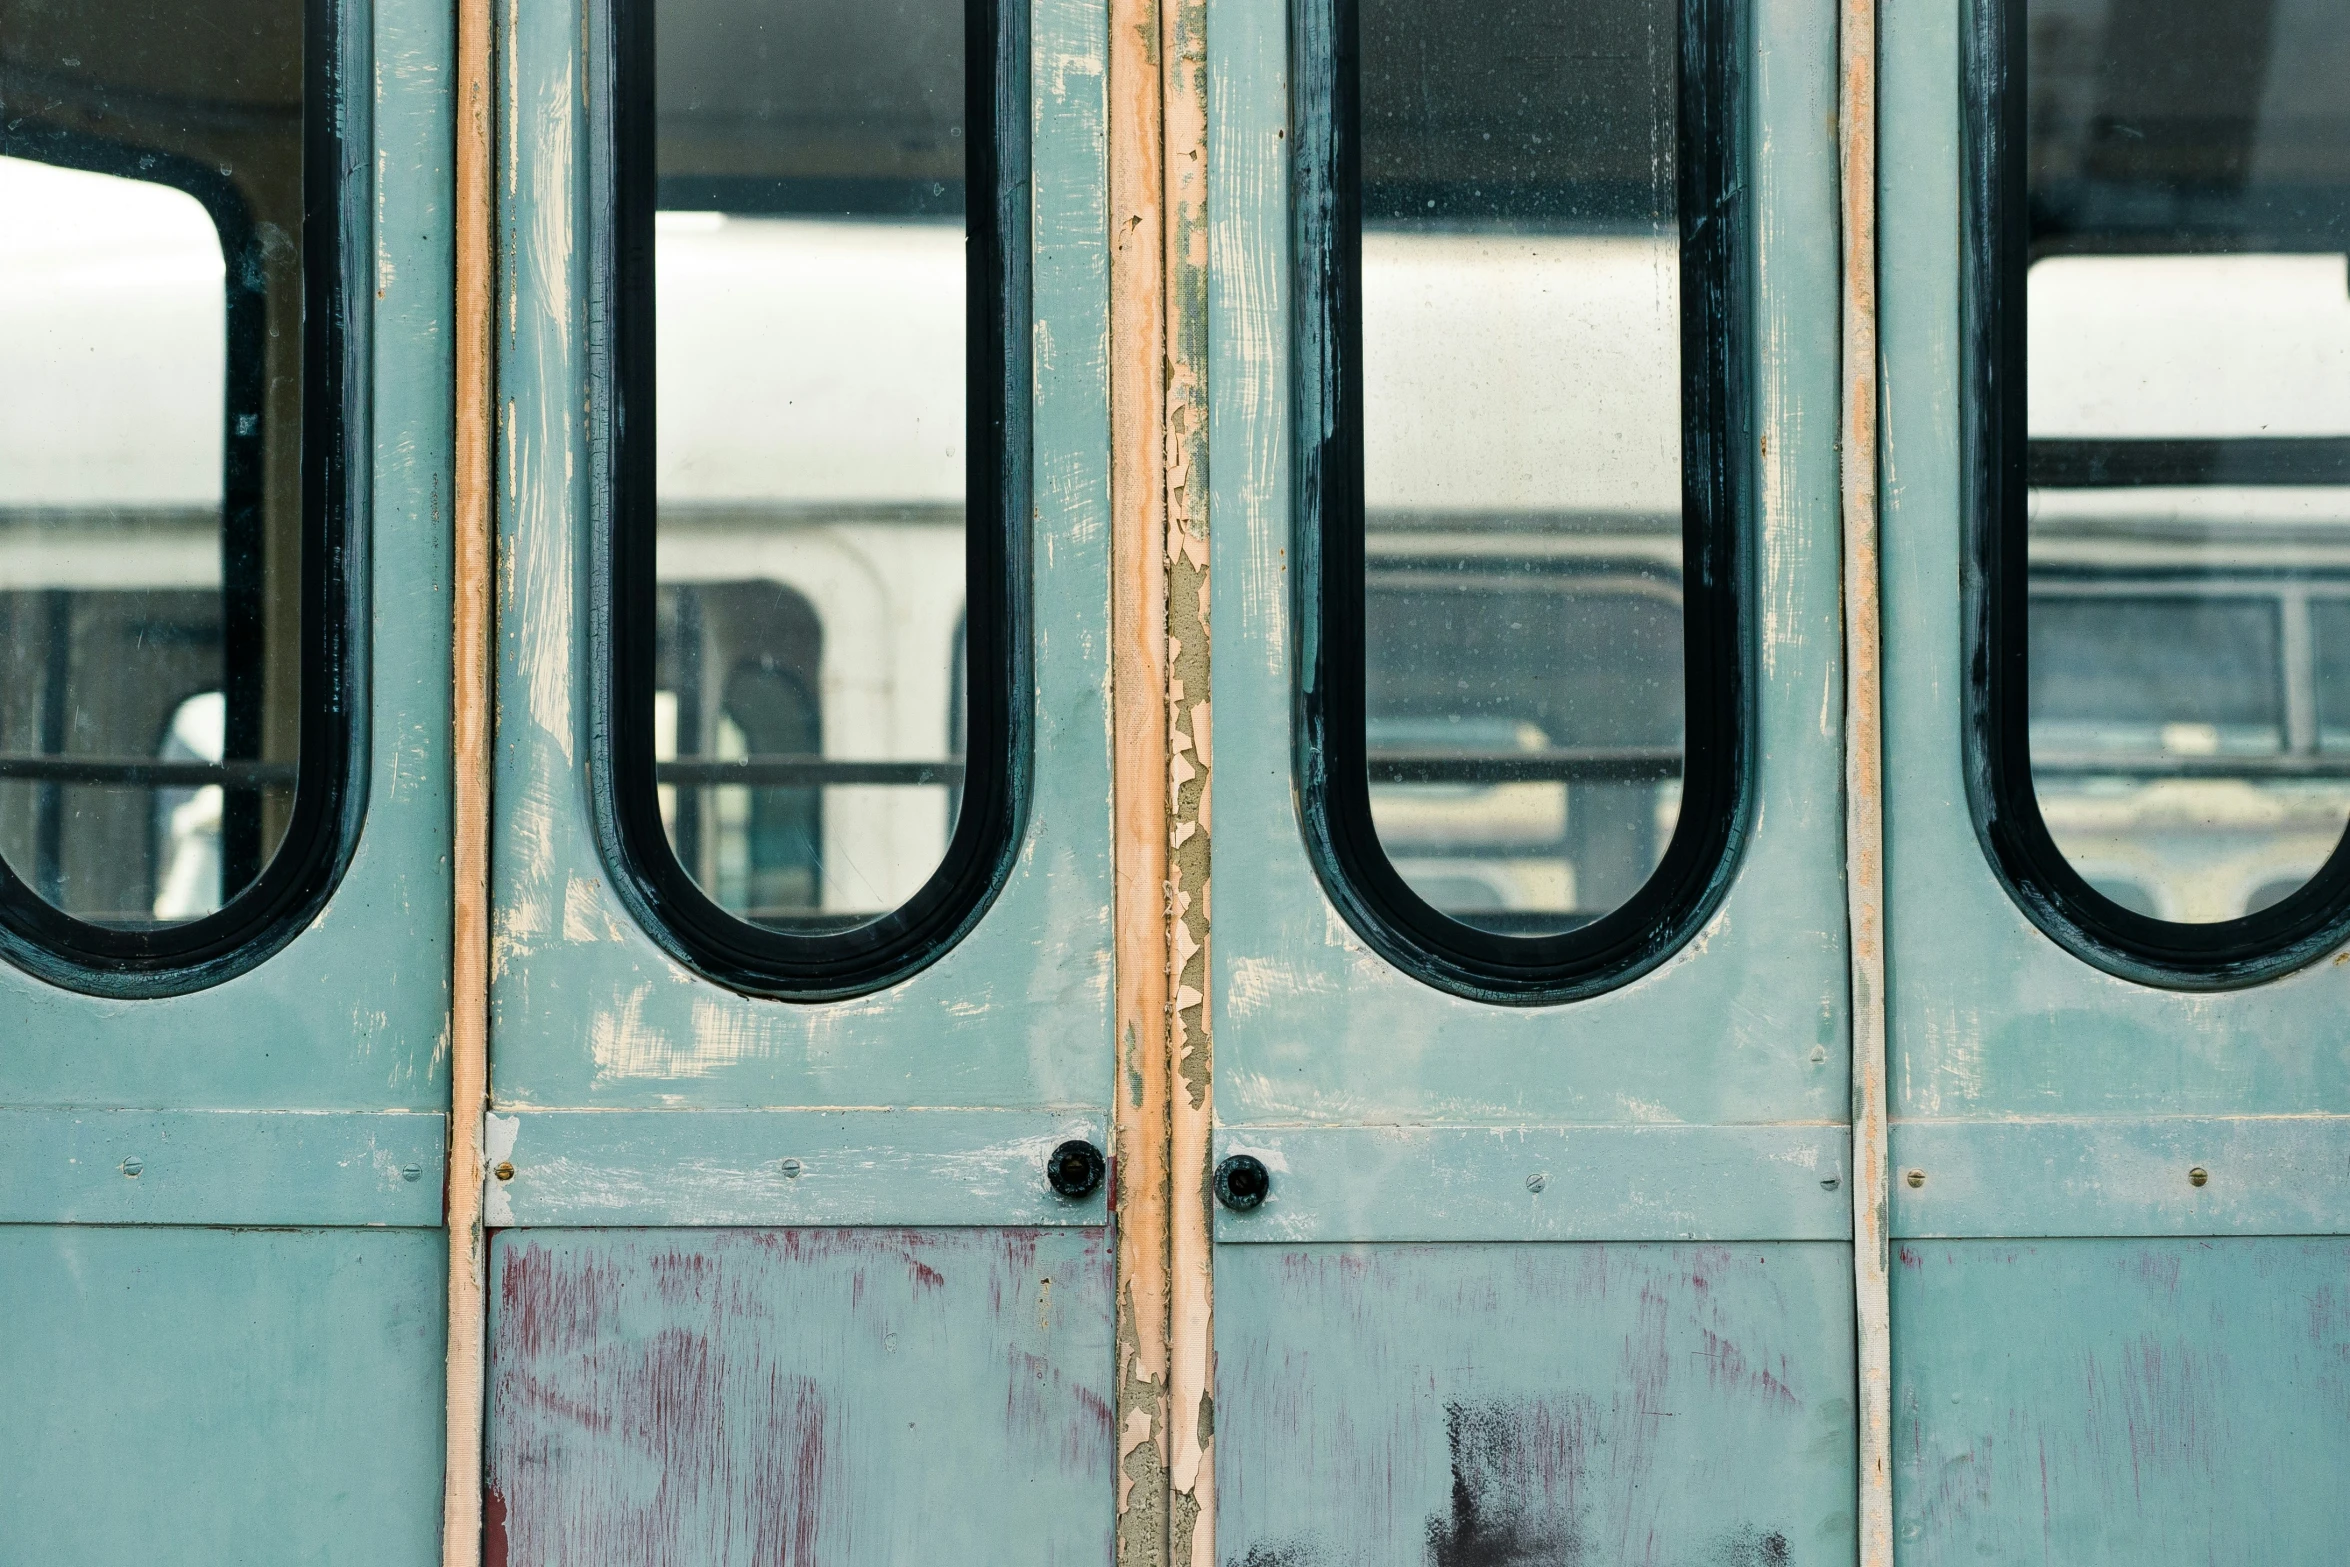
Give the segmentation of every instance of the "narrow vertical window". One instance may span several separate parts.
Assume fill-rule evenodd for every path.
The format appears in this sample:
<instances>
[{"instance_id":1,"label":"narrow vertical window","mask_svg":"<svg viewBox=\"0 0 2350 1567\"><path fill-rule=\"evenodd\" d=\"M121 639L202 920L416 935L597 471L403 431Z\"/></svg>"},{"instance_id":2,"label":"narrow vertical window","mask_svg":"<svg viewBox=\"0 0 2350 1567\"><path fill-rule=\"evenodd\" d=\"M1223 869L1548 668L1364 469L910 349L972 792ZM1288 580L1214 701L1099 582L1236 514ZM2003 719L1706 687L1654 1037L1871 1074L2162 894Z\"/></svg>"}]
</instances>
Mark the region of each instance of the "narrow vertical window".
<instances>
[{"instance_id":1,"label":"narrow vertical window","mask_svg":"<svg viewBox=\"0 0 2350 1567\"><path fill-rule=\"evenodd\" d=\"M1559 1001L1622 981L1674 951L1726 883L1743 795L1745 658L1740 606L1744 375L1737 29L1728 0L1616 0L1565 8L1522 0L1300 0L1296 25L1299 484L1303 647L1299 761L1307 831L1327 889L1365 940L1428 981L1490 1000Z\"/></svg>"},{"instance_id":2,"label":"narrow vertical window","mask_svg":"<svg viewBox=\"0 0 2350 1567\"><path fill-rule=\"evenodd\" d=\"M44 977L82 988L134 994L191 988L275 949L322 903L352 837L354 668L348 583L352 414L341 234L353 137L337 94L339 13L328 0L173 4L0 0L0 946Z\"/></svg>"},{"instance_id":3,"label":"narrow vertical window","mask_svg":"<svg viewBox=\"0 0 2350 1567\"><path fill-rule=\"evenodd\" d=\"M2260 0L2224 7L2179 0L1978 0L1969 167L1970 484L1982 571L1974 618L1981 692L1975 803L1988 848L2027 913L2084 956L2129 977L2190 986L2242 982L2303 961L2337 941L2350 911L2350 751L2337 722L2350 621L2350 94L2350 12L2328 0Z\"/></svg>"},{"instance_id":4,"label":"narrow vertical window","mask_svg":"<svg viewBox=\"0 0 2350 1567\"><path fill-rule=\"evenodd\" d=\"M799 0L780 6L743 0L613 0L609 173L615 200L608 317L613 349L609 791L622 884L655 934L707 974L750 991L810 1000L871 990L922 966L970 925L1007 870L1019 820L1015 773L1025 646L1018 624L1026 404L1021 41L990 0Z\"/></svg>"}]
</instances>

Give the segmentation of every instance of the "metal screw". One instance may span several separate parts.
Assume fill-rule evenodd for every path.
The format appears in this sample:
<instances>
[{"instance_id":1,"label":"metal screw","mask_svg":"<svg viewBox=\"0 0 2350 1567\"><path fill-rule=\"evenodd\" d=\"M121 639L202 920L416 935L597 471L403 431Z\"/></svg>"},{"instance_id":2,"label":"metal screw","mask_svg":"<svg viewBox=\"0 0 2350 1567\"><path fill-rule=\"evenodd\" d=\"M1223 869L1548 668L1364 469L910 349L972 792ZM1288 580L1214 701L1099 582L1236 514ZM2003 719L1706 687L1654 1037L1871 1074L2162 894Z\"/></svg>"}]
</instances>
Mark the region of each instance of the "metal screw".
<instances>
[{"instance_id":1,"label":"metal screw","mask_svg":"<svg viewBox=\"0 0 2350 1567\"><path fill-rule=\"evenodd\" d=\"M2191 1185L2200 1188L2208 1182L2208 1171L2203 1167L2197 1166L2190 1169L2188 1173L2188 1178Z\"/></svg>"},{"instance_id":2,"label":"metal screw","mask_svg":"<svg viewBox=\"0 0 2350 1567\"><path fill-rule=\"evenodd\" d=\"M1823 1190L1832 1191L1837 1190L1840 1185L1840 1176L1830 1175L1821 1179L1820 1184Z\"/></svg>"},{"instance_id":3,"label":"metal screw","mask_svg":"<svg viewBox=\"0 0 2350 1567\"><path fill-rule=\"evenodd\" d=\"M781 1161L779 1168L782 1175L787 1179L797 1180L803 1172L803 1166L800 1160L793 1158L787 1158Z\"/></svg>"},{"instance_id":4,"label":"metal screw","mask_svg":"<svg viewBox=\"0 0 2350 1567\"><path fill-rule=\"evenodd\" d=\"M1810 1059L1813 1065L1824 1064L1828 1058L1828 1053L1825 1047L1820 1045L1815 1045L1810 1052Z\"/></svg>"},{"instance_id":5,"label":"metal screw","mask_svg":"<svg viewBox=\"0 0 2350 1567\"><path fill-rule=\"evenodd\" d=\"M143 1160L136 1155L127 1157L121 1162L120 1168L125 1177L136 1178L143 1172Z\"/></svg>"},{"instance_id":6,"label":"metal screw","mask_svg":"<svg viewBox=\"0 0 2350 1567\"><path fill-rule=\"evenodd\" d=\"M401 1167L401 1173L404 1180L412 1183L420 1180L422 1172L421 1164L415 1162L411 1162Z\"/></svg>"},{"instance_id":7,"label":"metal screw","mask_svg":"<svg viewBox=\"0 0 2350 1567\"><path fill-rule=\"evenodd\" d=\"M1527 1189L1530 1193L1539 1193L1545 1189L1547 1182L1546 1174L1539 1172L1528 1174L1525 1184Z\"/></svg>"},{"instance_id":8,"label":"metal screw","mask_svg":"<svg viewBox=\"0 0 2350 1567\"><path fill-rule=\"evenodd\" d=\"M1906 1172L1906 1183L1913 1189L1922 1188L1926 1182L1926 1172L1919 1168L1913 1168Z\"/></svg>"},{"instance_id":9,"label":"metal screw","mask_svg":"<svg viewBox=\"0 0 2350 1567\"><path fill-rule=\"evenodd\" d=\"M500 1182L510 1181L515 1176L515 1167L510 1161L502 1161L495 1166L493 1173Z\"/></svg>"}]
</instances>

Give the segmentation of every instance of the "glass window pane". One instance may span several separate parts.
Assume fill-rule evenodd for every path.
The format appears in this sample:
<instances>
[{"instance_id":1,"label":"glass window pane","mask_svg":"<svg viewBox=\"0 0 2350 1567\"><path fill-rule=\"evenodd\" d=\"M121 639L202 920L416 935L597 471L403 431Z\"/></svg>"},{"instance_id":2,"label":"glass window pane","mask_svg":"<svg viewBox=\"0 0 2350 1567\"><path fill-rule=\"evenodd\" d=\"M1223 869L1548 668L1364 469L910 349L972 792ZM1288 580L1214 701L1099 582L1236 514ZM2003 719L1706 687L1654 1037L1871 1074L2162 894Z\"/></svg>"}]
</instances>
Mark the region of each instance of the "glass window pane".
<instances>
[{"instance_id":1,"label":"glass window pane","mask_svg":"<svg viewBox=\"0 0 2350 1567\"><path fill-rule=\"evenodd\" d=\"M47 942L92 925L91 950L136 961L169 956L172 929L204 920L261 880L294 828L306 737L305 650L305 532L326 522L305 489L305 374L325 326L305 297L305 7L297 0L252 4L0 0L0 853L13 877L11 928L29 919ZM307 810L303 859L339 825L316 800ZM301 799L330 786L323 763Z\"/></svg>"},{"instance_id":2,"label":"glass window pane","mask_svg":"<svg viewBox=\"0 0 2350 1567\"><path fill-rule=\"evenodd\" d=\"M2188 925L2228 921L2278 904L2326 864L2350 819L2350 769L2324 759L2347 665L2337 635L2350 526L2350 266L2350 11L2331 0L2264 0L2224 7L2190 0L2027 0L2023 365L2028 409L2029 727L2033 786L2051 838L2074 868L2122 907Z\"/></svg>"},{"instance_id":3,"label":"glass window pane","mask_svg":"<svg viewBox=\"0 0 2350 1567\"><path fill-rule=\"evenodd\" d=\"M1001 428L970 390L1003 375L993 297L973 316L970 279L998 263L992 222L971 217L966 193L989 167L968 146L985 125L971 110L970 23L963 0L680 0L647 7L632 27L650 61L650 375L651 638L629 678L653 686L652 772L664 845L700 900L779 939L822 939L860 931L939 893L961 821L969 739L963 688L973 551L966 508L995 506ZM823 966L819 948L785 948L762 936L774 961ZM1001 703L992 684L981 745L999 748Z\"/></svg>"},{"instance_id":4,"label":"glass window pane","mask_svg":"<svg viewBox=\"0 0 2350 1567\"><path fill-rule=\"evenodd\" d=\"M1682 246L1679 213L1681 7L1672 0L1615 0L1569 8L1523 0L1362 0L1357 7L1365 749L1372 823L1390 864L1419 900L1461 924L1496 935L1556 936L1623 906L1650 879L1677 825L1684 743Z\"/></svg>"}]
</instances>

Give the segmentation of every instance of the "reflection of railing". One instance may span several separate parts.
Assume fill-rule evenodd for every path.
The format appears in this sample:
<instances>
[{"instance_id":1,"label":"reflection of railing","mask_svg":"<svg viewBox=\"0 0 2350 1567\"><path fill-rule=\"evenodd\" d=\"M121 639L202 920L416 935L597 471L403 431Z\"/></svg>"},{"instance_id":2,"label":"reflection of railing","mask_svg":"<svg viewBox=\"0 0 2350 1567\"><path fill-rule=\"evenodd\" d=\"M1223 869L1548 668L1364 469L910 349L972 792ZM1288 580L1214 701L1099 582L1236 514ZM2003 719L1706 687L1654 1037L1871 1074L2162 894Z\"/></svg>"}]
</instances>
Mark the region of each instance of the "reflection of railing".
<instances>
[{"instance_id":1,"label":"reflection of railing","mask_svg":"<svg viewBox=\"0 0 2350 1567\"><path fill-rule=\"evenodd\" d=\"M654 764L657 783L692 786L801 787L860 785L956 785L963 782L966 764L960 760L848 760L806 755L772 754L733 759L662 760Z\"/></svg>"},{"instance_id":2,"label":"reflection of railing","mask_svg":"<svg viewBox=\"0 0 2350 1567\"><path fill-rule=\"evenodd\" d=\"M2350 754L2099 752L2098 751L2034 752L2031 766L2035 778L2112 777L2155 779L2207 779L2350 780Z\"/></svg>"},{"instance_id":3,"label":"reflection of railing","mask_svg":"<svg viewBox=\"0 0 2350 1567\"><path fill-rule=\"evenodd\" d=\"M2034 439L2029 442L2028 483L2038 488L2084 488L2180 486L2321 486L2350 484L2350 437L2264 437L2207 439Z\"/></svg>"},{"instance_id":4,"label":"reflection of railing","mask_svg":"<svg viewBox=\"0 0 2350 1567\"><path fill-rule=\"evenodd\" d=\"M1680 778L1683 768L1683 752L1679 746L1625 746L1617 747L1559 747L1534 750L1505 749L1428 751L1398 748L1373 748L1367 754L1367 776L1373 784L1556 782L1655 782Z\"/></svg>"},{"instance_id":5,"label":"reflection of railing","mask_svg":"<svg viewBox=\"0 0 2350 1567\"><path fill-rule=\"evenodd\" d=\"M241 789L292 787L297 780L297 763L244 760L217 762L194 759L161 759L61 754L0 754L0 780L23 780L47 783L185 789L217 785Z\"/></svg>"}]
</instances>

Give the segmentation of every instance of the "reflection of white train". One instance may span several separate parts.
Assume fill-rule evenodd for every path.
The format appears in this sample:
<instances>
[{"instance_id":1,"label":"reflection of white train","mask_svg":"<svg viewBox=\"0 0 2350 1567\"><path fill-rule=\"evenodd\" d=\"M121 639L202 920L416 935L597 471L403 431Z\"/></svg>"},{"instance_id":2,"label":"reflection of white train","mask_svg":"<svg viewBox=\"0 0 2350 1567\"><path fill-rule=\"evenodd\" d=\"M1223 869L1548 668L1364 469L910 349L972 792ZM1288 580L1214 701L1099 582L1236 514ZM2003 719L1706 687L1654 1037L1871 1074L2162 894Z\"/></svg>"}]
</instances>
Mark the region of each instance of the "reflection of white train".
<instances>
[{"instance_id":1,"label":"reflection of white train","mask_svg":"<svg viewBox=\"0 0 2350 1567\"><path fill-rule=\"evenodd\" d=\"M1374 232L1364 255L1374 815L1397 866L1436 904L1493 923L1611 907L1645 876L1674 827L1681 732L1676 260L1669 244L1640 236ZM944 854L960 775L963 429L962 237L955 225L663 214L658 222L662 686L656 710L664 816L687 868L724 904L770 922L896 906ZM109 860L117 915L186 915L217 895L219 789L243 776L221 758L218 705L221 449L220 251L195 203L161 188L0 160L8 209L48 214L0 235L0 324L23 366L0 384L0 611L18 669L70 594L72 636L132 638L143 661L116 704L85 704L72 734L44 732L37 680L0 697L0 832L12 864ZM2338 487L2204 484L2045 488L2035 499L2035 746L2049 827L2082 870L2126 904L2179 919L2220 919L2279 896L2321 863L2350 817L2350 695L2350 619L2350 493ZM2034 275L2034 434L2069 439L2350 433L2350 320L2340 258L2248 257L2174 262L2075 257ZM2173 409L2132 402L2113 388L2203 386L2240 424L2210 422L2211 395ZM146 257L134 275L91 270L91 248ZM2180 332L2148 333L2185 287L2193 297ZM1566 751L1586 760L1544 773L1538 762Z\"/></svg>"}]
</instances>

